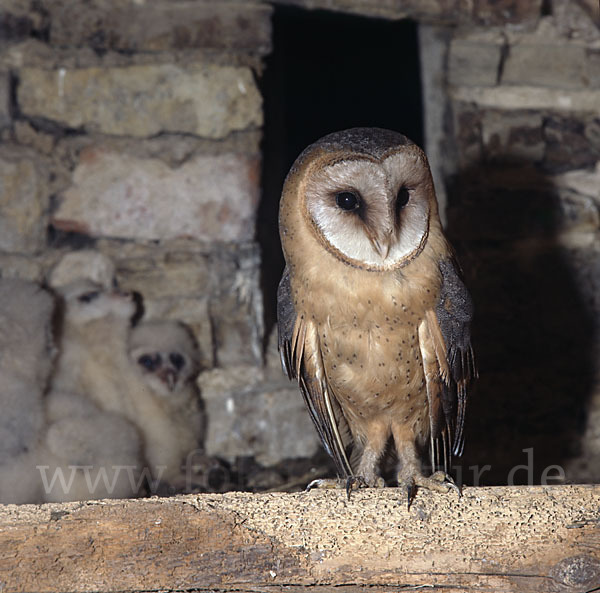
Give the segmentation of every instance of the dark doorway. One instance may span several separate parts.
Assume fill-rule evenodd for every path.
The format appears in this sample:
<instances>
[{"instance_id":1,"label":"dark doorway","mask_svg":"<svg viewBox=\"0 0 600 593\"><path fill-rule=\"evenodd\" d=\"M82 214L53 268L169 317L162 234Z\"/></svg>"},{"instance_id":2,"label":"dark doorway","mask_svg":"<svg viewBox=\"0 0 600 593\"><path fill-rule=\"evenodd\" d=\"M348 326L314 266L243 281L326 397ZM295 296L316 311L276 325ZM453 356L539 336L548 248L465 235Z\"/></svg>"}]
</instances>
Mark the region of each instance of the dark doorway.
<instances>
[{"instance_id":1,"label":"dark doorway","mask_svg":"<svg viewBox=\"0 0 600 593\"><path fill-rule=\"evenodd\" d=\"M283 266L283 258L280 250L277 223L278 203L284 178L294 160L304 148L327 133L356 126L371 126L388 128L400 131L422 146L423 142L420 72L418 48L417 25L414 21L392 21L351 16L340 13L318 10L313 11L276 5L273 18L273 51L267 60L262 86L264 98L265 123L263 149L263 196L258 219L258 238L263 251L263 281L267 336L275 321L275 291Z\"/></svg>"}]
</instances>

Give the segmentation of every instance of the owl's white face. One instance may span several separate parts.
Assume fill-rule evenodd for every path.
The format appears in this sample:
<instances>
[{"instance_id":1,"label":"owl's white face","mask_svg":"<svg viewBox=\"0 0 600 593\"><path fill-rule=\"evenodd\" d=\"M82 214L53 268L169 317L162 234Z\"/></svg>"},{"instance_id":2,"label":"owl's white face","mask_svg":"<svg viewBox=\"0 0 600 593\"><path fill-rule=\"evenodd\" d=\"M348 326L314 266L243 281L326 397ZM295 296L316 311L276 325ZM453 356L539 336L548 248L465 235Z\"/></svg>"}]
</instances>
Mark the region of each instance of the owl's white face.
<instances>
[{"instance_id":1,"label":"owl's white face","mask_svg":"<svg viewBox=\"0 0 600 593\"><path fill-rule=\"evenodd\" d=\"M380 161L365 155L357 155L343 159L337 158L308 172L304 193L306 212L314 230L329 251L348 263L372 270L386 270L399 267L414 257L422 250L428 235L431 204L429 199L433 193L429 169L423 154L415 145L400 147Z\"/></svg>"}]
</instances>

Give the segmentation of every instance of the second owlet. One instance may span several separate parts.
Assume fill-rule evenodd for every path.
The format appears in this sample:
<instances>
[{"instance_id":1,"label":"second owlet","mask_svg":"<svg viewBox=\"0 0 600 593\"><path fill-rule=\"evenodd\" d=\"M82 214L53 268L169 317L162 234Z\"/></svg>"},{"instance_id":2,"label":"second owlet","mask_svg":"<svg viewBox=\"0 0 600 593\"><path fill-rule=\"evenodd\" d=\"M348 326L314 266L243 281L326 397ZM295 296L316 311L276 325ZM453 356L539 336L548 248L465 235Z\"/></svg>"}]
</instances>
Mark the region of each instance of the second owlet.
<instances>
[{"instance_id":1,"label":"second owlet","mask_svg":"<svg viewBox=\"0 0 600 593\"><path fill-rule=\"evenodd\" d=\"M184 474L181 468L189 454L201 447L204 435L204 417L196 381L199 370L199 355L197 343L188 327L176 321L144 321L132 330L129 345L129 355L131 363L140 379L140 394L135 399L137 414L135 421L144 438L146 457L153 475L159 475L174 488L181 487Z\"/></svg>"},{"instance_id":2,"label":"second owlet","mask_svg":"<svg viewBox=\"0 0 600 593\"><path fill-rule=\"evenodd\" d=\"M279 347L283 366L289 377L297 379L309 411L326 450L333 458L342 481L322 480L314 485L381 486L380 463L391 440L398 459L397 482L408 492L409 504L417 486L444 492L455 485L446 474L450 455L462 453L467 387L476 374L470 339L472 302L461 279L453 253L442 232L431 174L424 152L400 133L374 128L356 128L327 135L304 150L293 165L285 181L280 206L280 236L287 265L278 290ZM433 467L442 463L445 471L424 477L418 452L428 446Z\"/></svg>"}]
</instances>

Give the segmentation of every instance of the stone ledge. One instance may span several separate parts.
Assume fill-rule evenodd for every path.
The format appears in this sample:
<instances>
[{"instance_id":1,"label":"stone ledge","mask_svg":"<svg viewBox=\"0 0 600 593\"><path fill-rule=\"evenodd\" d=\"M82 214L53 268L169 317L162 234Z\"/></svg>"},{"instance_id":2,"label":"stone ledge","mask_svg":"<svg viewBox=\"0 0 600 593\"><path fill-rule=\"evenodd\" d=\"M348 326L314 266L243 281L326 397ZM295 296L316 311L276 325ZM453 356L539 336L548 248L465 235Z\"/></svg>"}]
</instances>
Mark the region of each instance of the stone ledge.
<instances>
[{"instance_id":1,"label":"stone ledge","mask_svg":"<svg viewBox=\"0 0 600 593\"><path fill-rule=\"evenodd\" d=\"M504 109L544 109L562 111L574 111L596 113L600 104L600 90L562 90L530 86L513 86L503 85L491 87L451 87L449 90L451 98L455 101L478 104L480 106Z\"/></svg>"}]
</instances>

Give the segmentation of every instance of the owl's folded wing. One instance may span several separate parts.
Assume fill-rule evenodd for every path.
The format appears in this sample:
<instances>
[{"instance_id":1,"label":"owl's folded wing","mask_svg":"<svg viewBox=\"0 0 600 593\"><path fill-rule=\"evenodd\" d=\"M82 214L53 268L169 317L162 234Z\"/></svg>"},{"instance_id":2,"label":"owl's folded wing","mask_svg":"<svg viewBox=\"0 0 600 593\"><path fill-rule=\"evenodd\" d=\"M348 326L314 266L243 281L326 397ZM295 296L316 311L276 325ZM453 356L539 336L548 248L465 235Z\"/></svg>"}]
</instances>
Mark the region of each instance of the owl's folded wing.
<instances>
[{"instance_id":1,"label":"owl's folded wing","mask_svg":"<svg viewBox=\"0 0 600 593\"><path fill-rule=\"evenodd\" d=\"M279 285L277 297L278 325L278 343L282 366L289 378L297 380L310 415L325 449L333 459L340 477L346 478L352 475L351 467L345 451L344 437L347 430L346 423L328 384L321 355L317 332L313 324L297 316L292 299L289 272L287 266Z\"/></svg>"},{"instance_id":2,"label":"owl's folded wing","mask_svg":"<svg viewBox=\"0 0 600 593\"><path fill-rule=\"evenodd\" d=\"M452 257L441 261L439 266L442 279L439 301L435 309L428 311L419 329L419 338L425 373L430 414L432 446L432 463L438 463L440 456L446 464L450 453L461 456L464 444L464 420L468 393L471 383L477 376L477 372L471 342L470 326L473 314L473 306L471 298L460 276L458 265ZM444 450L440 455L437 447L440 439Z\"/></svg>"}]
</instances>

